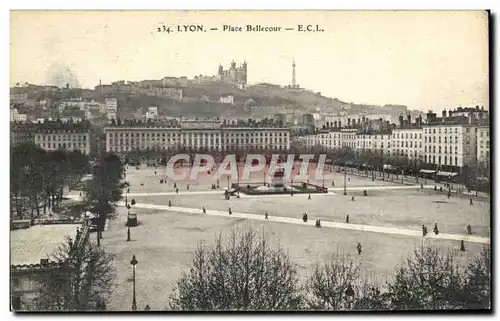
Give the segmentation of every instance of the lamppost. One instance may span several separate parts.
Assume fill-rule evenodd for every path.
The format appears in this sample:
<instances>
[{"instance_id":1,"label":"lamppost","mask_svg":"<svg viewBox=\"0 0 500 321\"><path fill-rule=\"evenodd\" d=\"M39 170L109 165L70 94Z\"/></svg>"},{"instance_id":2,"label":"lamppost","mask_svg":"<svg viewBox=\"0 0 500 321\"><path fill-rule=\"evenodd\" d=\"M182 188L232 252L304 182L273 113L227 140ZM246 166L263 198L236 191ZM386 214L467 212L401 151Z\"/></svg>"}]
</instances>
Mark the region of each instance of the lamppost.
<instances>
[{"instance_id":1,"label":"lamppost","mask_svg":"<svg viewBox=\"0 0 500 321\"><path fill-rule=\"evenodd\" d=\"M135 255L133 255L132 259L130 262L130 263L133 267L133 295L132 306L132 310L135 311L137 310L136 296L135 285L135 267L138 263L138 261L136 259Z\"/></svg>"},{"instance_id":2,"label":"lamppost","mask_svg":"<svg viewBox=\"0 0 500 321\"><path fill-rule=\"evenodd\" d=\"M346 188L346 164L344 164L344 191L343 195L347 195Z\"/></svg>"}]
</instances>

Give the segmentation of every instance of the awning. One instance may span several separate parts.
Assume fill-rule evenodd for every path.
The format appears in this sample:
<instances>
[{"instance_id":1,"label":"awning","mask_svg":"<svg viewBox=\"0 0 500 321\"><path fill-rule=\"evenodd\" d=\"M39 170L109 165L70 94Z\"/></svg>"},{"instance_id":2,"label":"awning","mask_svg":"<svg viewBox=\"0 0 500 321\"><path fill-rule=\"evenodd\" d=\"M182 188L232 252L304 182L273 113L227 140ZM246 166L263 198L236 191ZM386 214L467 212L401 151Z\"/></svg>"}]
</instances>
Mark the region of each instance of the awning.
<instances>
[{"instance_id":1,"label":"awning","mask_svg":"<svg viewBox=\"0 0 500 321\"><path fill-rule=\"evenodd\" d=\"M440 176L453 177L458 176L458 173L452 172L444 172L440 171L436 173L438 174L436 175Z\"/></svg>"},{"instance_id":2,"label":"awning","mask_svg":"<svg viewBox=\"0 0 500 321\"><path fill-rule=\"evenodd\" d=\"M434 170L422 169L421 168L420 173L424 173L433 174L437 172Z\"/></svg>"}]
</instances>

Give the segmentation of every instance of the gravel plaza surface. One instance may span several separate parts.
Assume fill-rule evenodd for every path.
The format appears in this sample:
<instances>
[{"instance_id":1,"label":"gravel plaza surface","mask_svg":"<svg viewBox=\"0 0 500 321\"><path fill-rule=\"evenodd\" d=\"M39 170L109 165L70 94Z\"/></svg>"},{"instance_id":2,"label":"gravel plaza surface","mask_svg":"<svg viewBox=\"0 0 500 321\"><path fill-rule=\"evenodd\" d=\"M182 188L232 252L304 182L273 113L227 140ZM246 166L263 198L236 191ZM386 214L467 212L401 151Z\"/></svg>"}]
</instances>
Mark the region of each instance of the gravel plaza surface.
<instances>
[{"instance_id":1,"label":"gravel plaza surface","mask_svg":"<svg viewBox=\"0 0 500 321\"><path fill-rule=\"evenodd\" d=\"M264 231L273 243L281 245L298 265L301 279L305 279L315 263L328 255L349 255L356 261L361 263L361 274L374 281L383 282L391 277L393 271L412 251L423 243L435 245L445 251L453 250L464 265L474 255L478 254L483 245L465 241L466 252L459 252L460 243L455 241L332 228L317 228L286 223L230 217L202 215L200 209L227 211L229 206L235 212L264 214L267 210L269 216L301 218L306 211L310 219L344 223L346 214L350 214L350 223L421 230L421 224L426 224L431 235L433 226L437 222L441 233L465 235L467 223L471 225L475 236L489 237L490 206L487 200L474 199L474 205L469 206L469 198L454 195L448 200L446 193L420 188L384 189L384 185L397 188L398 184L356 177L352 177L347 183L347 196L342 195L343 177L342 173L335 173L335 190L325 195L313 195L310 201L306 195L287 195L232 198L228 201L224 199L222 188L226 187L221 182L221 189L210 190L211 177L203 177L196 183L192 181L188 192L185 183L179 183L179 195L175 194L172 181L165 184L159 184L160 168L155 177L153 168L127 170L127 181L131 183L129 201L133 198L139 204L167 205L170 199L174 207L199 208L200 214L183 213L158 209L132 208L138 215L139 225L130 229L132 241L127 242L126 209L119 205L117 217L110 222L101 244L109 251L115 254L115 264L117 271L116 288L108 306L110 310L130 311L132 300L132 269L129 262L134 254L139 262L136 268L136 285L138 309L142 311L147 303L154 310L161 310L166 307L176 281L192 259L191 254L201 239L211 244L220 231L226 236L233 228L242 229L249 225L260 232ZM365 198L361 189L349 190L349 187L365 187L371 186ZM132 196L142 193L167 193L170 195ZM363 252L359 256L356 251L357 241L363 245ZM252 179L258 181L260 176Z\"/></svg>"}]
</instances>

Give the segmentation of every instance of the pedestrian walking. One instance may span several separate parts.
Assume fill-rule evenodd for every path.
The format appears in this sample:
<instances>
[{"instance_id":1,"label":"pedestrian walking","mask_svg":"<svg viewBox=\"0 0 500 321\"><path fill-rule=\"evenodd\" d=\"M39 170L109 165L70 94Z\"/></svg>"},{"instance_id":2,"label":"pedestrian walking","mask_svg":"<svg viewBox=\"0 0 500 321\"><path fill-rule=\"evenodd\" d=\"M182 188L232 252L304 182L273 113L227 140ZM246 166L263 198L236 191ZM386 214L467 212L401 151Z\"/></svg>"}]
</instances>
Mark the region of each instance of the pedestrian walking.
<instances>
[{"instance_id":1,"label":"pedestrian walking","mask_svg":"<svg viewBox=\"0 0 500 321\"><path fill-rule=\"evenodd\" d=\"M423 184L421 184L421 189L423 189Z\"/></svg>"},{"instance_id":2,"label":"pedestrian walking","mask_svg":"<svg viewBox=\"0 0 500 321\"><path fill-rule=\"evenodd\" d=\"M438 228L437 223L435 223L434 228L433 230L436 235L440 234L439 233L439 232Z\"/></svg>"},{"instance_id":3,"label":"pedestrian walking","mask_svg":"<svg viewBox=\"0 0 500 321\"><path fill-rule=\"evenodd\" d=\"M349 223L349 216L347 213L345 222L348 223Z\"/></svg>"},{"instance_id":4,"label":"pedestrian walking","mask_svg":"<svg viewBox=\"0 0 500 321\"><path fill-rule=\"evenodd\" d=\"M334 181L332 181L332 187L336 186L335 185Z\"/></svg>"},{"instance_id":5,"label":"pedestrian walking","mask_svg":"<svg viewBox=\"0 0 500 321\"><path fill-rule=\"evenodd\" d=\"M176 188L176 194L178 194L179 190L180 189Z\"/></svg>"},{"instance_id":6,"label":"pedestrian walking","mask_svg":"<svg viewBox=\"0 0 500 321\"><path fill-rule=\"evenodd\" d=\"M202 209L204 215L205 213L206 215L206 210L204 206Z\"/></svg>"},{"instance_id":7,"label":"pedestrian walking","mask_svg":"<svg viewBox=\"0 0 500 321\"><path fill-rule=\"evenodd\" d=\"M460 251L464 252L465 250L464 242L465 241L461 240Z\"/></svg>"},{"instance_id":8,"label":"pedestrian walking","mask_svg":"<svg viewBox=\"0 0 500 321\"><path fill-rule=\"evenodd\" d=\"M154 173L155 177L157 174L157 172L155 170Z\"/></svg>"},{"instance_id":9,"label":"pedestrian walking","mask_svg":"<svg viewBox=\"0 0 500 321\"><path fill-rule=\"evenodd\" d=\"M467 234L471 235L472 233L471 225L469 223L467 226Z\"/></svg>"},{"instance_id":10,"label":"pedestrian walking","mask_svg":"<svg viewBox=\"0 0 500 321\"><path fill-rule=\"evenodd\" d=\"M304 213L303 216L303 221L306 222L308 221L308 217L307 213Z\"/></svg>"},{"instance_id":11,"label":"pedestrian walking","mask_svg":"<svg viewBox=\"0 0 500 321\"><path fill-rule=\"evenodd\" d=\"M469 205L473 205L473 201L471 196Z\"/></svg>"},{"instance_id":12,"label":"pedestrian walking","mask_svg":"<svg viewBox=\"0 0 500 321\"><path fill-rule=\"evenodd\" d=\"M230 207L228 209L229 215L233 214L232 213L232 211Z\"/></svg>"},{"instance_id":13,"label":"pedestrian walking","mask_svg":"<svg viewBox=\"0 0 500 321\"><path fill-rule=\"evenodd\" d=\"M422 232L424 238L427 234L427 227L424 225L422 225Z\"/></svg>"},{"instance_id":14,"label":"pedestrian walking","mask_svg":"<svg viewBox=\"0 0 500 321\"><path fill-rule=\"evenodd\" d=\"M265 217L266 221L268 218L268 213L266 210Z\"/></svg>"},{"instance_id":15,"label":"pedestrian walking","mask_svg":"<svg viewBox=\"0 0 500 321\"><path fill-rule=\"evenodd\" d=\"M362 247L360 243L358 241L357 247L358 255L360 255L362 251Z\"/></svg>"},{"instance_id":16,"label":"pedestrian walking","mask_svg":"<svg viewBox=\"0 0 500 321\"><path fill-rule=\"evenodd\" d=\"M451 194L450 190L447 195L448 199L450 199L451 195Z\"/></svg>"},{"instance_id":17,"label":"pedestrian walking","mask_svg":"<svg viewBox=\"0 0 500 321\"><path fill-rule=\"evenodd\" d=\"M351 199L353 202L355 198L353 195Z\"/></svg>"},{"instance_id":18,"label":"pedestrian walking","mask_svg":"<svg viewBox=\"0 0 500 321\"><path fill-rule=\"evenodd\" d=\"M321 226L320 220L316 220L315 228L316 226L316 228L320 228Z\"/></svg>"},{"instance_id":19,"label":"pedestrian walking","mask_svg":"<svg viewBox=\"0 0 500 321\"><path fill-rule=\"evenodd\" d=\"M189 190L189 184L187 184L187 190Z\"/></svg>"},{"instance_id":20,"label":"pedestrian walking","mask_svg":"<svg viewBox=\"0 0 500 321\"><path fill-rule=\"evenodd\" d=\"M171 201L169 200L168 202L168 206L171 207Z\"/></svg>"},{"instance_id":21,"label":"pedestrian walking","mask_svg":"<svg viewBox=\"0 0 500 321\"><path fill-rule=\"evenodd\" d=\"M363 193L365 197L366 195L367 197L367 191L365 189Z\"/></svg>"},{"instance_id":22,"label":"pedestrian walking","mask_svg":"<svg viewBox=\"0 0 500 321\"><path fill-rule=\"evenodd\" d=\"M172 187L177 188L176 182L174 182L174 186Z\"/></svg>"}]
</instances>

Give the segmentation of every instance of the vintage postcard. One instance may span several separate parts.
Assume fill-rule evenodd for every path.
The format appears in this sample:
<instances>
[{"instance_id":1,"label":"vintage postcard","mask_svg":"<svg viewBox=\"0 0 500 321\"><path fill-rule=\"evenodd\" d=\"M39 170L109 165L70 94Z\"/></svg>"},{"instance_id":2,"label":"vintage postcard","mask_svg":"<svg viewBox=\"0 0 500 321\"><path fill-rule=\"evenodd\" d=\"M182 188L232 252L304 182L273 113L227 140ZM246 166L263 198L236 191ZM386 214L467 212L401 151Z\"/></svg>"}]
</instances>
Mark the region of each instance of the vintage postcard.
<instances>
[{"instance_id":1,"label":"vintage postcard","mask_svg":"<svg viewBox=\"0 0 500 321\"><path fill-rule=\"evenodd\" d=\"M489 48L489 11L10 11L10 311L100 311L104 312L209 311L342 311L346 312L465 310L491 311L491 224Z\"/></svg>"}]
</instances>

